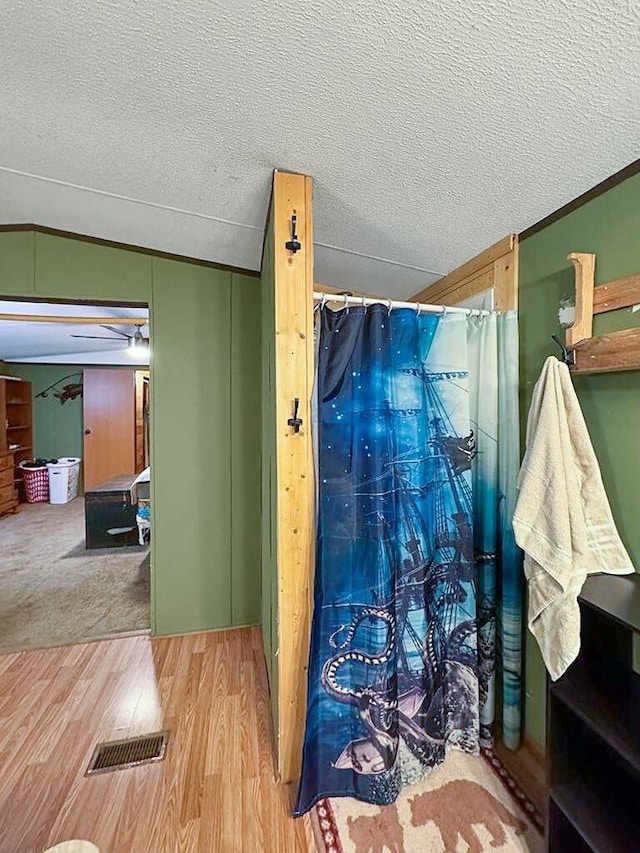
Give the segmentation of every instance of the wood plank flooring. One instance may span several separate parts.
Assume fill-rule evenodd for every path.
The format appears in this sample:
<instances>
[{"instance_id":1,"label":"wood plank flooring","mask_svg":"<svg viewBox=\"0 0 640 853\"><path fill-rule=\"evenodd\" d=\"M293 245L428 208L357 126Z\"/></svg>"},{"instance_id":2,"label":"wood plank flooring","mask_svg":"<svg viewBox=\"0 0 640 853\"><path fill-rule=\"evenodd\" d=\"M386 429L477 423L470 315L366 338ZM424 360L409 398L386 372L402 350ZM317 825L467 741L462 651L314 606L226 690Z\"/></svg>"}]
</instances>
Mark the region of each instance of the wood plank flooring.
<instances>
[{"instance_id":1,"label":"wood plank flooring","mask_svg":"<svg viewBox=\"0 0 640 853\"><path fill-rule=\"evenodd\" d=\"M76 838L91 840L104 853L245 853L315 851L309 821L290 818L290 790L275 783L269 701L261 638L258 629L240 629L165 638L130 637L0 657L0 853L39 853L59 842ZM83 776L93 748L98 741L123 738L167 728L172 732L164 762L90 777Z\"/></svg>"}]
</instances>

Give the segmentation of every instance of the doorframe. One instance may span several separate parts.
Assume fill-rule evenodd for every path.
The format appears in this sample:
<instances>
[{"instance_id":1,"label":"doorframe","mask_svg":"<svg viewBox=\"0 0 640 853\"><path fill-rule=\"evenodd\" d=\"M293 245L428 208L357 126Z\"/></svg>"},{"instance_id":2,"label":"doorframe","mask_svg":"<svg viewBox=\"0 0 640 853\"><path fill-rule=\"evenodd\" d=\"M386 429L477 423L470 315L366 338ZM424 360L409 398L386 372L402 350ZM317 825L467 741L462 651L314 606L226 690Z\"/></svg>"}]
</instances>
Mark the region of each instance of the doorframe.
<instances>
[{"instance_id":1,"label":"doorframe","mask_svg":"<svg viewBox=\"0 0 640 853\"><path fill-rule=\"evenodd\" d=\"M148 309L147 323L149 327L149 343L150 357L148 366L132 365L132 369L147 369L149 373L149 395L150 399L148 428L149 434L149 463L153 470L154 462L154 454L153 429L155 397L153 385L155 373L152 362L153 344L153 314L151 301L112 299L113 300L51 297L39 296L4 295L0 294L0 301L64 305L110 306L140 308ZM155 524L151 528L149 557L151 577L149 599L149 628L139 632L135 631L130 635L154 633L155 627L155 586L153 582L153 568L155 556ZM155 502L152 473L151 492L151 507ZM125 366L119 365L105 365L95 367L116 368ZM29 318L25 317L23 321L18 320L14 322L29 322ZM14 362L5 362L10 365Z\"/></svg>"}]
</instances>

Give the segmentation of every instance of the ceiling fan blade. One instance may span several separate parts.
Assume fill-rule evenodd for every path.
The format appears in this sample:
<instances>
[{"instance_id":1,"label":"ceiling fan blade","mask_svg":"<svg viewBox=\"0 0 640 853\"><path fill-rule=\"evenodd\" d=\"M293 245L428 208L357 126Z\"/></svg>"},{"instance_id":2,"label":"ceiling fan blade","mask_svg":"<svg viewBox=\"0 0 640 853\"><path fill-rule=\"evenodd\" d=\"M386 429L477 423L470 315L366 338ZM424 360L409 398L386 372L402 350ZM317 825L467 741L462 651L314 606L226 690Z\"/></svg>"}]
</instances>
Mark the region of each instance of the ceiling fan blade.
<instances>
[{"instance_id":1,"label":"ceiling fan blade","mask_svg":"<svg viewBox=\"0 0 640 853\"><path fill-rule=\"evenodd\" d=\"M76 338L91 339L95 339L115 341L122 344L124 342L119 338L103 336L83 335L72 334L69 336Z\"/></svg>"},{"instance_id":2,"label":"ceiling fan blade","mask_svg":"<svg viewBox=\"0 0 640 853\"><path fill-rule=\"evenodd\" d=\"M106 325L102 324L101 327L109 330L114 332L123 337L130 339L132 338L132 335L122 331L114 326Z\"/></svg>"}]
</instances>

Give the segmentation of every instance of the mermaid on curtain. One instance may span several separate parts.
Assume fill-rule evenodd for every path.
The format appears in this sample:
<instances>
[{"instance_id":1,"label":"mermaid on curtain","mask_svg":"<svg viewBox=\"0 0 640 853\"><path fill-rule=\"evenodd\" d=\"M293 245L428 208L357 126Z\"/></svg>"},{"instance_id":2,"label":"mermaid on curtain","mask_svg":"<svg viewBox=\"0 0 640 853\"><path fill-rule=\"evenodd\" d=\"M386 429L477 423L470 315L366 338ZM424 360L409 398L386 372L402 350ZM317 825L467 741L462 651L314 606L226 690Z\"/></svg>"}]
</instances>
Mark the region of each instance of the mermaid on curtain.
<instances>
[{"instance_id":1,"label":"mermaid on curtain","mask_svg":"<svg viewBox=\"0 0 640 853\"><path fill-rule=\"evenodd\" d=\"M307 722L302 773L296 813L301 814L322 796L352 796L382 805L394 800L403 784L417 781L453 747L472 753L490 739L495 678L497 556L502 544L500 525L507 517L510 499L500 498L498 476L498 342L496 316L467 320L463 314L427 314L377 305L339 310L321 309L318 360L318 531L315 600L310 655ZM519 705L519 571L517 584L506 584L518 606L509 616L509 655L506 706ZM502 716L520 727L513 708Z\"/></svg>"}]
</instances>

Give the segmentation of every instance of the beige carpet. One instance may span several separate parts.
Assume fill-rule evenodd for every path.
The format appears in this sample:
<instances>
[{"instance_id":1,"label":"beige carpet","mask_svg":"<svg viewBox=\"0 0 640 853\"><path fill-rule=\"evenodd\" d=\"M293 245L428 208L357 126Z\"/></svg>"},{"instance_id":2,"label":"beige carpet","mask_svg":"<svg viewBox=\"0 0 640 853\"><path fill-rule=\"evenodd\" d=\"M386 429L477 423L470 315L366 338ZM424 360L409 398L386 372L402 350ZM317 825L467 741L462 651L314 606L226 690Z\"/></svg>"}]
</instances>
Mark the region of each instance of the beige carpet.
<instances>
[{"instance_id":1,"label":"beige carpet","mask_svg":"<svg viewBox=\"0 0 640 853\"><path fill-rule=\"evenodd\" d=\"M79 498L65 505L23 504L17 514L0 517L0 654L29 648L62 645L147 628L150 623L149 558L148 547L118 548L87 551L84 547L84 499Z\"/></svg>"},{"instance_id":2,"label":"beige carpet","mask_svg":"<svg viewBox=\"0 0 640 853\"><path fill-rule=\"evenodd\" d=\"M532 815L525 806L533 808L504 785L486 758L470 756L452 749L443 764L432 771L423 782L405 788L394 804L382 807L366 804L350 798L334 798L321 800L311 812L320 853L444 853L542 853L544 845L542 836L534 825Z\"/></svg>"}]
</instances>

